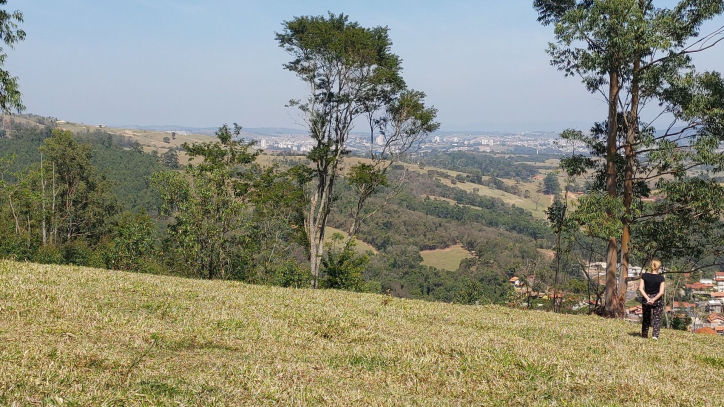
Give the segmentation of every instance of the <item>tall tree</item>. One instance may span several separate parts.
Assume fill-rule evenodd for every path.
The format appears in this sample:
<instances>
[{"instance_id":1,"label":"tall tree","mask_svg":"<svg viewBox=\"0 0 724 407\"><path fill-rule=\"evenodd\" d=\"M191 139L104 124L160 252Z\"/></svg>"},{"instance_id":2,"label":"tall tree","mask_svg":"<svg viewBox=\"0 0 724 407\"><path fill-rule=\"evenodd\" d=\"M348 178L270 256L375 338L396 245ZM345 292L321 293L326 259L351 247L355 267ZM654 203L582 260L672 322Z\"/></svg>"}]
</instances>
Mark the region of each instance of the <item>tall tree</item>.
<instances>
[{"instance_id":1,"label":"tall tree","mask_svg":"<svg viewBox=\"0 0 724 407\"><path fill-rule=\"evenodd\" d=\"M424 107L422 103L423 94L406 90L401 75L401 59L390 51L391 43L386 27L366 28L348 20L348 16L329 13L328 16L303 16L284 22L282 32L276 34L276 41L294 58L283 67L294 73L308 86L309 94L305 100L292 100L289 105L298 108L315 144L308 156L314 167L307 172L307 209L304 222L307 237L313 286L318 287L320 266L324 248L325 225L332 207L333 198L332 191L338 177L343 158L347 153L347 140L357 118L366 117L370 124L372 139L376 129L396 125L390 120L398 120L397 132L382 134L392 145L398 144L404 150L420 133L434 128L434 111ZM369 193L387 182L384 170L374 165L357 167L351 181L360 191L362 208ZM353 222L351 230L355 230L357 222Z\"/></svg>"},{"instance_id":2,"label":"tall tree","mask_svg":"<svg viewBox=\"0 0 724 407\"><path fill-rule=\"evenodd\" d=\"M13 77L8 71L2 69L7 55L4 49L0 46L0 110L4 113L9 113L14 110L19 112L25 109L22 103L17 77ZM23 13L18 10L11 12L4 9L0 9L0 38L8 47L13 48L16 43L25 39L27 33L18 27L18 23L23 23ZM0 6L7 5L7 0L0 0Z\"/></svg>"},{"instance_id":3,"label":"tall tree","mask_svg":"<svg viewBox=\"0 0 724 407\"><path fill-rule=\"evenodd\" d=\"M716 97L720 76L710 73L698 74L693 69L690 54L706 50L722 40L723 28L691 43L691 39L697 37L702 23L721 13L723 6L721 0L682 0L672 9L656 8L652 0L535 0L534 5L543 24L555 24L556 43L549 46L550 62L568 75L579 75L589 91L601 93L607 100L608 116L606 121L593 127L592 138L571 131L567 135L586 141L595 154L605 157L604 167L598 167L598 188L607 192L610 204L622 199L621 232L607 236L606 314L622 315L630 255L631 227L638 210L636 198L647 195L652 182L659 181L656 187L663 190L673 185L688 186L689 193L696 183L687 179L687 170L692 165L717 165L719 158L712 152L721 134L715 131L720 119ZM663 107L662 115L674 115L674 123L664 132L655 132L655 122L641 123L640 114L642 107L658 103ZM596 162L578 156L567 162L569 173L579 173L597 166ZM621 238L621 273L617 273L618 238ZM616 211L611 205L604 205L608 217L615 217ZM663 175L673 175L675 179L670 182ZM683 132L676 124L683 125Z\"/></svg>"},{"instance_id":4,"label":"tall tree","mask_svg":"<svg viewBox=\"0 0 724 407\"><path fill-rule=\"evenodd\" d=\"M92 165L92 150L91 145L77 142L69 131L54 129L51 137L45 140L40 150L44 160L39 175L44 196L42 200L43 207L49 210L51 243L69 242L79 236L92 241L99 239L109 214L118 212L118 205L112 194L110 182Z\"/></svg>"}]
</instances>

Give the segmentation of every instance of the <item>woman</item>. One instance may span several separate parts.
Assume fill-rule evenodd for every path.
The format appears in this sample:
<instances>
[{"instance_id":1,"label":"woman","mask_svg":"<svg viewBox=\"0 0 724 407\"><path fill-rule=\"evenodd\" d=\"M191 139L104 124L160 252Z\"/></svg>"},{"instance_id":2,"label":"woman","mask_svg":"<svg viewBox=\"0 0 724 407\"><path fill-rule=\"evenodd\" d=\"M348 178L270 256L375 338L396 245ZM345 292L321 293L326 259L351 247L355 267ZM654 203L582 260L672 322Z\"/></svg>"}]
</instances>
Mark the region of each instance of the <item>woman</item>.
<instances>
[{"instance_id":1,"label":"woman","mask_svg":"<svg viewBox=\"0 0 724 407\"><path fill-rule=\"evenodd\" d=\"M642 323L642 337L647 339L649 327L653 324L653 339L658 340L660 331L661 319L664 304L662 299L665 289L665 277L658 272L661 266L661 262L654 259L651 263L651 272L642 274L641 280L639 286L639 291L642 295L643 320Z\"/></svg>"}]
</instances>

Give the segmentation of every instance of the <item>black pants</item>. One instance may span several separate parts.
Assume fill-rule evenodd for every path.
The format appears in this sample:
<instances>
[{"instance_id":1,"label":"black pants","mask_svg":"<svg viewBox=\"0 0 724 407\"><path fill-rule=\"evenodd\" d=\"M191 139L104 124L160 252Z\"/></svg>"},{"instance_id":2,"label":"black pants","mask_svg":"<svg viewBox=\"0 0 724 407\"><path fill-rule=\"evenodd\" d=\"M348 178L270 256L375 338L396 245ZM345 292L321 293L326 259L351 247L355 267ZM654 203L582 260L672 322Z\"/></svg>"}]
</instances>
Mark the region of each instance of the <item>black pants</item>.
<instances>
[{"instance_id":1,"label":"black pants","mask_svg":"<svg viewBox=\"0 0 724 407\"><path fill-rule=\"evenodd\" d=\"M658 338L660 332L662 311L663 311L663 303L662 299L659 299L651 305L644 303L642 306L643 313L642 328L642 337L647 338L648 336L649 327L653 325L653 337Z\"/></svg>"}]
</instances>

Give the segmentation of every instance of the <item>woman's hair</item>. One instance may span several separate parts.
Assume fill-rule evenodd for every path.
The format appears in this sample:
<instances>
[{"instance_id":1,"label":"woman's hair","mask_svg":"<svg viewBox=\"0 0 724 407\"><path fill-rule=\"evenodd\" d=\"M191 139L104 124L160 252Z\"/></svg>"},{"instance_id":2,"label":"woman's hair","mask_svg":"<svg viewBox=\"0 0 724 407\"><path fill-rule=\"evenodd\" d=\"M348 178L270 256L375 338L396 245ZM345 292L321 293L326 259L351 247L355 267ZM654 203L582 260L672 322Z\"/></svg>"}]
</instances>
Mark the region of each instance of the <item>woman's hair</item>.
<instances>
[{"instance_id":1,"label":"woman's hair","mask_svg":"<svg viewBox=\"0 0 724 407\"><path fill-rule=\"evenodd\" d=\"M661 266L661 262L658 260L652 260L650 264L652 270L658 270Z\"/></svg>"}]
</instances>

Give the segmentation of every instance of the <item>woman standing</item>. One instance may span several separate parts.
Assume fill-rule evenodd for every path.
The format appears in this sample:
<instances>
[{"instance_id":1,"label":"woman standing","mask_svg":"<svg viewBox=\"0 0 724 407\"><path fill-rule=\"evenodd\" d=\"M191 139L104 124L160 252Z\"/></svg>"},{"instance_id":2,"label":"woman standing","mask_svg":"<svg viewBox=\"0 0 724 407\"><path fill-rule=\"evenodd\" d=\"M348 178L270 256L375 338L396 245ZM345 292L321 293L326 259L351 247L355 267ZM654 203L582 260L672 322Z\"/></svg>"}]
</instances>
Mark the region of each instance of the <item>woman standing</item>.
<instances>
[{"instance_id":1,"label":"woman standing","mask_svg":"<svg viewBox=\"0 0 724 407\"><path fill-rule=\"evenodd\" d=\"M665 289L665 277L658 272L661 266L661 262L654 259L651 263L651 272L642 274L641 280L639 286L639 291L642 295L643 320L642 323L642 337L647 339L649 327L653 325L653 339L658 340L661 323L661 317L664 305L662 299Z\"/></svg>"}]
</instances>

